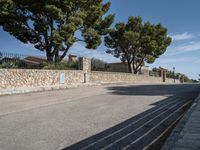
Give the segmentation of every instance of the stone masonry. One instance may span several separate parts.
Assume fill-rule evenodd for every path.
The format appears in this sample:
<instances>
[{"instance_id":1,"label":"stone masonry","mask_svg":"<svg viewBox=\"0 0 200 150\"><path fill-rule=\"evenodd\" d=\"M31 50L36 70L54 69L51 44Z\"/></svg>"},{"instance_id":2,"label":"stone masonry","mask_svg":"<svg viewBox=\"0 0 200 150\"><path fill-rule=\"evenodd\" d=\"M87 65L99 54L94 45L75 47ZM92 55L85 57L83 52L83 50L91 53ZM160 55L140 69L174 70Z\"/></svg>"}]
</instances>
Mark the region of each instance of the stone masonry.
<instances>
[{"instance_id":1,"label":"stone masonry","mask_svg":"<svg viewBox=\"0 0 200 150\"><path fill-rule=\"evenodd\" d=\"M90 74L90 82L97 83L118 83L123 82L140 83L163 83L163 78L161 77L156 77L145 75L136 75L128 73L121 73L105 72L99 72L95 71ZM168 77L165 81L165 83L174 83L174 79L168 79ZM179 83L179 80L176 80L176 83Z\"/></svg>"},{"instance_id":2,"label":"stone masonry","mask_svg":"<svg viewBox=\"0 0 200 150\"><path fill-rule=\"evenodd\" d=\"M83 72L81 71L74 71L68 70L64 71L56 70L37 70L19 69L0 69L0 79L1 77L0 84L0 89L5 89L21 87L36 87L49 86L53 86L60 85L60 76L62 72L64 75L64 85L69 85L77 83L83 83Z\"/></svg>"},{"instance_id":3,"label":"stone masonry","mask_svg":"<svg viewBox=\"0 0 200 150\"><path fill-rule=\"evenodd\" d=\"M25 89L31 88L46 87L50 89L50 88L55 86L60 87L66 87L86 83L92 84L113 83L127 82L128 83L163 83L163 78L161 77L154 77L146 75L136 75L128 73L105 72L100 72L92 71L91 73L91 59L81 58L79 60L79 69L81 70L47 70L25 69L0 69L0 96L1 94L1 90L12 89L23 88L27 88ZM175 80L166 78L165 83L174 83L174 81ZM179 83L179 80L176 80L176 83Z\"/></svg>"}]
</instances>

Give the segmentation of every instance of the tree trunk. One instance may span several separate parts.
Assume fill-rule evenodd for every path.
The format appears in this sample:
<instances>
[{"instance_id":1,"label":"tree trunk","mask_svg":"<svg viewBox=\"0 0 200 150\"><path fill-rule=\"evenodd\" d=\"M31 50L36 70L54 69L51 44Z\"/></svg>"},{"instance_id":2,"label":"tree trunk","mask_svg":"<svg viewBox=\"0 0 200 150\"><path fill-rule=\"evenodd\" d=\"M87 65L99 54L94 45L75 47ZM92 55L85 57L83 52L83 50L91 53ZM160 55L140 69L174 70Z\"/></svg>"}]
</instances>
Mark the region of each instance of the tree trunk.
<instances>
[{"instance_id":1,"label":"tree trunk","mask_svg":"<svg viewBox=\"0 0 200 150\"><path fill-rule=\"evenodd\" d=\"M70 46L68 46L63 53L59 58L59 62L60 62L64 59L67 54L68 50L69 50Z\"/></svg>"},{"instance_id":2,"label":"tree trunk","mask_svg":"<svg viewBox=\"0 0 200 150\"><path fill-rule=\"evenodd\" d=\"M138 70L136 69L134 69L134 74L137 74L138 72Z\"/></svg>"},{"instance_id":3,"label":"tree trunk","mask_svg":"<svg viewBox=\"0 0 200 150\"><path fill-rule=\"evenodd\" d=\"M133 66L133 73L136 74L137 74L139 70L138 69L138 65L137 67L134 63Z\"/></svg>"},{"instance_id":4,"label":"tree trunk","mask_svg":"<svg viewBox=\"0 0 200 150\"><path fill-rule=\"evenodd\" d=\"M129 61L128 64L128 69L129 73L133 73L133 70L132 65Z\"/></svg>"},{"instance_id":5,"label":"tree trunk","mask_svg":"<svg viewBox=\"0 0 200 150\"><path fill-rule=\"evenodd\" d=\"M58 49L55 54L55 62L54 63L56 64L60 62L59 53Z\"/></svg>"},{"instance_id":6,"label":"tree trunk","mask_svg":"<svg viewBox=\"0 0 200 150\"><path fill-rule=\"evenodd\" d=\"M138 72L140 72L142 68L142 66L144 62L144 57L143 60L142 58L140 62L134 62L133 65L134 74L138 74Z\"/></svg>"},{"instance_id":7,"label":"tree trunk","mask_svg":"<svg viewBox=\"0 0 200 150\"><path fill-rule=\"evenodd\" d=\"M46 51L47 62L49 63L53 63L53 58L52 54L48 51Z\"/></svg>"}]
</instances>

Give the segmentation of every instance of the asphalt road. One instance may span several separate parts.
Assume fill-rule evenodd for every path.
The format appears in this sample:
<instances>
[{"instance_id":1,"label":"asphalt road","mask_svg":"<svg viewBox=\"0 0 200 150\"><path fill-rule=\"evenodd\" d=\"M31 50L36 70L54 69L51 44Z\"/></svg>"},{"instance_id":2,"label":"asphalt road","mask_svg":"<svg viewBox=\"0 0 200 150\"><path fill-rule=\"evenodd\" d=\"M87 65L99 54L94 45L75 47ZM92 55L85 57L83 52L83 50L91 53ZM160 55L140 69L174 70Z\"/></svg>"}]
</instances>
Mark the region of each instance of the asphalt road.
<instances>
[{"instance_id":1,"label":"asphalt road","mask_svg":"<svg viewBox=\"0 0 200 150\"><path fill-rule=\"evenodd\" d=\"M194 98L197 96L199 89L199 85L195 84L169 85L134 85L122 84L120 85L113 85L103 86L87 87L39 93L34 93L21 95L3 96L0 97L0 150L48 150L63 149L75 144L80 141L100 133L103 135L106 129L113 129L111 128L131 118L139 116L143 113L148 113L148 111L159 106L162 102L178 101L183 97Z\"/></svg>"}]
</instances>

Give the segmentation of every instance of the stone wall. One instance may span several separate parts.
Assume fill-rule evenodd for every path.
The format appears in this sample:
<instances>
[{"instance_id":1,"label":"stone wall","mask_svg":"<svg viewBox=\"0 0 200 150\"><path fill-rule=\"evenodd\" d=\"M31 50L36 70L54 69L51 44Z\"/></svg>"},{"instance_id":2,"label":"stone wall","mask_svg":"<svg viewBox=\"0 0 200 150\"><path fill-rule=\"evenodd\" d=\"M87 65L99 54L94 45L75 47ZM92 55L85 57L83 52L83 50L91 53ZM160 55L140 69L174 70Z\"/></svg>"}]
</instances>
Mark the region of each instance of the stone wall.
<instances>
[{"instance_id":1,"label":"stone wall","mask_svg":"<svg viewBox=\"0 0 200 150\"><path fill-rule=\"evenodd\" d=\"M45 70L23 69L0 69L0 90L23 88L29 89L27 88L34 88L43 87L49 89L56 86L57 87L72 87L77 85L81 85L84 83L93 84L100 83L123 83L121 82L128 83L163 83L163 78L161 77L155 77L147 75L136 75L128 73L105 72L91 71L91 61L88 59L82 58L78 61L80 61L79 69L82 69L80 70ZM170 79L166 78L165 83L174 83L174 79ZM176 83L179 83L179 80L176 80Z\"/></svg>"},{"instance_id":2,"label":"stone wall","mask_svg":"<svg viewBox=\"0 0 200 150\"><path fill-rule=\"evenodd\" d=\"M82 83L84 82L84 75L83 71L79 70L81 71L74 70L76 71L70 70L66 70L62 71L58 70L39 70L13 69L0 69L0 89L12 88L23 87L42 87L51 86L68 85ZM60 80L62 73L63 75L63 83L61 83L61 78Z\"/></svg>"},{"instance_id":3,"label":"stone wall","mask_svg":"<svg viewBox=\"0 0 200 150\"><path fill-rule=\"evenodd\" d=\"M123 82L140 83L163 83L161 77L155 77L144 75L136 75L128 73L120 73L104 72L100 72L94 71L96 72L91 72L89 76L89 78L90 82L99 83L118 83Z\"/></svg>"},{"instance_id":4,"label":"stone wall","mask_svg":"<svg viewBox=\"0 0 200 150\"><path fill-rule=\"evenodd\" d=\"M180 83L180 80L179 79L175 79L174 81L174 79L170 78L166 78L166 83L174 83L175 80L175 84L176 83Z\"/></svg>"},{"instance_id":5,"label":"stone wall","mask_svg":"<svg viewBox=\"0 0 200 150\"><path fill-rule=\"evenodd\" d=\"M71 70L59 71L61 70L35 70L15 69L0 69L0 89L5 89L23 87L41 87L62 86L66 86L76 84L81 84L85 82L87 77L87 82L92 83L118 83L122 82L135 83L163 83L162 78L160 77L155 77L144 75L135 75L127 73L122 73L102 72L98 72L84 73L81 69L80 71L76 70L75 71ZM166 83L174 83L174 79L166 79ZM64 76L64 81L61 82L61 78L62 73ZM179 83L179 80L176 80L176 83Z\"/></svg>"}]
</instances>

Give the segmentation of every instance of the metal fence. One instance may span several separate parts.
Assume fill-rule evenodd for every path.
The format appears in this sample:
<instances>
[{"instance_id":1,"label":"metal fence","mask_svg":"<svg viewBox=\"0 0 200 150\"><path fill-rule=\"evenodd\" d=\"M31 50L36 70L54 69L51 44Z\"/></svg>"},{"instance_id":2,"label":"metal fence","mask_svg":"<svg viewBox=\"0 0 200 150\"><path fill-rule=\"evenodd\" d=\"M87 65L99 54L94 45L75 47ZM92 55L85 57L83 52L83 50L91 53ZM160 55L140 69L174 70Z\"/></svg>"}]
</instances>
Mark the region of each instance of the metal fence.
<instances>
[{"instance_id":1,"label":"metal fence","mask_svg":"<svg viewBox=\"0 0 200 150\"><path fill-rule=\"evenodd\" d=\"M37 61L41 58L34 56L30 56L21 54L17 54L4 52L0 52L0 68L15 68L26 69L31 68L29 69L39 68L37 69L41 68L41 64L42 62Z\"/></svg>"},{"instance_id":2,"label":"metal fence","mask_svg":"<svg viewBox=\"0 0 200 150\"><path fill-rule=\"evenodd\" d=\"M58 64L48 64L46 60L46 57L36 56L29 55L17 54L4 52L0 52L0 68L20 69L57 69L62 70L73 69L78 69L78 62L74 61L75 62L69 62L66 60Z\"/></svg>"}]
</instances>

